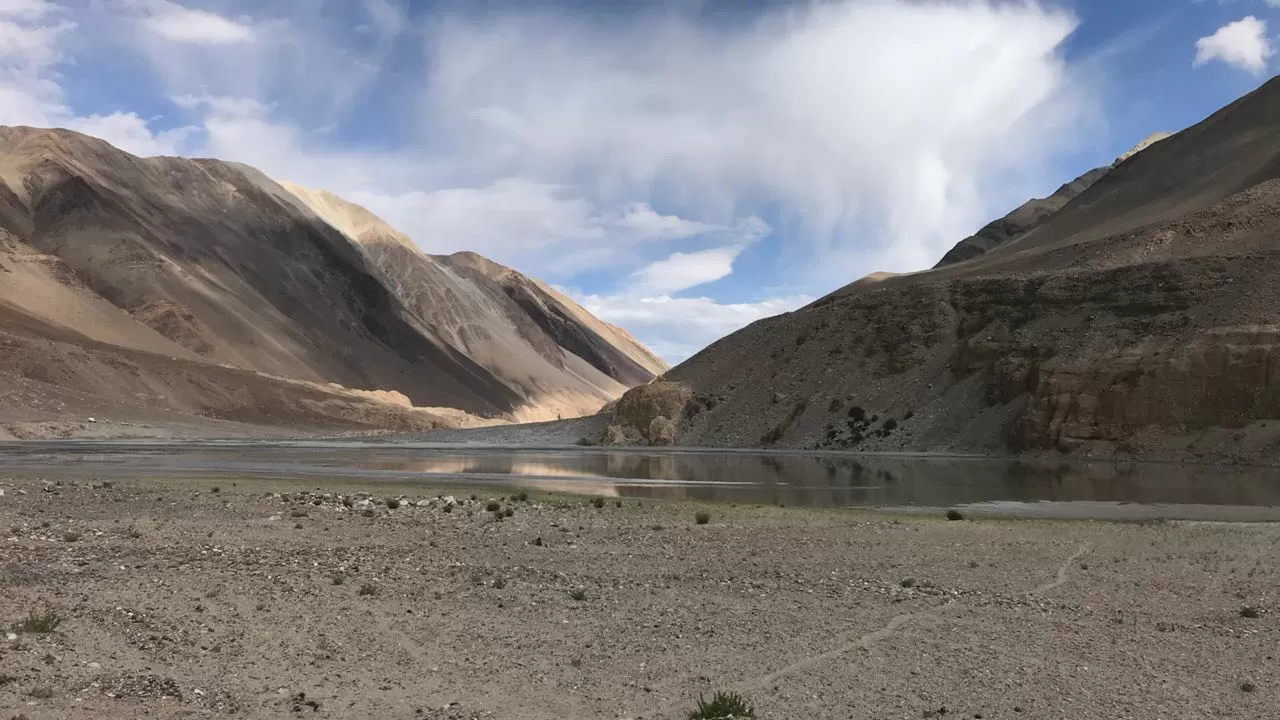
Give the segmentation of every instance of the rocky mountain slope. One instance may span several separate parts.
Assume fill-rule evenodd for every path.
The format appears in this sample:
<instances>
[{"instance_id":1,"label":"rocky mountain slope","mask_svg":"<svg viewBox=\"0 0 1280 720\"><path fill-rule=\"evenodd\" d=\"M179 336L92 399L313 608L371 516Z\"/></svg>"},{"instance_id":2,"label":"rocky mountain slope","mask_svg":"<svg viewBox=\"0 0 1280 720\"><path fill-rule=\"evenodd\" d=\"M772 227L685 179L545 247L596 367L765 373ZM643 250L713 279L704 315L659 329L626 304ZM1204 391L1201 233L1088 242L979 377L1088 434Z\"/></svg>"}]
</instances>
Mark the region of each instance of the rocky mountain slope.
<instances>
[{"instance_id":1,"label":"rocky mountain slope","mask_svg":"<svg viewBox=\"0 0 1280 720\"><path fill-rule=\"evenodd\" d=\"M315 414L295 412L305 396L331 406L328 423L380 426L382 414L402 415L408 407L453 408L477 416L514 418L560 411L567 415L595 408L663 367L634 342L547 293L535 295L544 313L525 318L461 279L436 295L418 285L441 279L435 275L396 280L377 262L377 255L284 188L251 167L213 160L134 157L94 138L62 130L0 127L0 347L9 362L0 364L0 394L10 393L8 408L25 407L34 418L52 413L38 398L80 393L59 401L68 414L78 414L80 406L138 404L159 410L283 425ZM498 373L492 360L458 339L459 334L510 336L509 327L541 326L550 325L560 333L523 335L541 351L527 351ZM547 359L527 378L518 377L519 361L535 355ZM431 303L452 293L469 298L442 310ZM442 410L413 422L443 422L459 414ZM107 370L123 378L119 384L98 381ZM448 323L430 313L448 313ZM503 350L519 351L513 340ZM551 346L562 339L573 347Z\"/></svg>"},{"instance_id":2,"label":"rocky mountain slope","mask_svg":"<svg viewBox=\"0 0 1280 720\"><path fill-rule=\"evenodd\" d=\"M1121 163L1157 142L1171 136L1171 133L1161 132L1149 136L1133 148L1123 154L1108 166L1093 169L1060 187L1048 197L1030 200L1003 217L985 226L972 236L961 241L945 255L935 267L940 267L973 258L986 252L995 246L1017 237L1073 200Z\"/></svg>"},{"instance_id":3,"label":"rocky mountain slope","mask_svg":"<svg viewBox=\"0 0 1280 720\"><path fill-rule=\"evenodd\" d=\"M589 414L635 385L642 384L667 369L666 364L621 329L598 320L568 298L543 283L468 251L446 256L428 256L409 239L364 208L327 193L284 183L306 206L357 243L386 284L447 346L479 363L530 401L516 411L515 416L526 422Z\"/></svg>"},{"instance_id":4,"label":"rocky mountain slope","mask_svg":"<svg viewBox=\"0 0 1280 720\"><path fill-rule=\"evenodd\" d=\"M850 285L798 311L761 321L712 345L663 377L692 393L679 418L676 440L683 444L939 451L1079 450L1280 460L1280 234L1280 80L1274 80L1211 117L1120 162L1068 202L976 257L924 272ZM643 436L646 418L632 419L622 429ZM657 384L632 393L671 394Z\"/></svg>"}]
</instances>

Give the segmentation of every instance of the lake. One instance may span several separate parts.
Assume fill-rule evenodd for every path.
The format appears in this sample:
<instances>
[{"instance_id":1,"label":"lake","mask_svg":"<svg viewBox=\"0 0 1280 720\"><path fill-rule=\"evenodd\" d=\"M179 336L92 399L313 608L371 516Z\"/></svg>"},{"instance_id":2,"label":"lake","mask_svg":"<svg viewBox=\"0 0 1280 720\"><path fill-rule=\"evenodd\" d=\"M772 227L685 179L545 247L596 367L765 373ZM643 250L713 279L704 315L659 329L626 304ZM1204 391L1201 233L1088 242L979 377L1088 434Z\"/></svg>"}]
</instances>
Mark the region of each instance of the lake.
<instances>
[{"instance_id":1,"label":"lake","mask_svg":"<svg viewBox=\"0 0 1280 720\"><path fill-rule=\"evenodd\" d=\"M1280 522L1280 468L1149 463L1055 462L977 458L860 456L825 454L740 452L677 449L509 448L398 443L382 439L374 441L247 442L243 441L75 441L0 443L0 474L34 474L48 477L313 478L330 486L343 480L374 482L426 487L516 487L626 498L678 499L798 507L889 508L906 512L928 512L955 507L977 515L1119 519L1184 519Z\"/></svg>"}]
</instances>

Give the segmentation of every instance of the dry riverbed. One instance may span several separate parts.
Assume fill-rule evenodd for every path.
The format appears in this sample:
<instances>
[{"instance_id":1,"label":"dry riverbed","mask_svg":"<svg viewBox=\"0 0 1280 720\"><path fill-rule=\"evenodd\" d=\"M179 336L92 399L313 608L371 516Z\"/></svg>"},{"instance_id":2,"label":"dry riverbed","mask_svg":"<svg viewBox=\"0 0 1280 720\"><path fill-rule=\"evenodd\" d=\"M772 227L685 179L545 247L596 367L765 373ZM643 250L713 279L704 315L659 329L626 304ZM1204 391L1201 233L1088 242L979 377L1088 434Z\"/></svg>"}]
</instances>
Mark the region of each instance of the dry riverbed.
<instances>
[{"instance_id":1,"label":"dry riverbed","mask_svg":"<svg viewBox=\"0 0 1280 720\"><path fill-rule=\"evenodd\" d=\"M54 719L248 717L500 719L684 718L700 696L724 689L741 691L764 719L1273 717L1280 702L1280 528L1273 525L964 520L784 508L604 500L542 495L494 497L504 519L484 509L491 497L450 490L458 502L450 511L434 490L414 490L398 504L375 486L253 480L167 483L25 478L0 480L0 718ZM695 523L696 510L712 514L707 525Z\"/></svg>"}]
</instances>

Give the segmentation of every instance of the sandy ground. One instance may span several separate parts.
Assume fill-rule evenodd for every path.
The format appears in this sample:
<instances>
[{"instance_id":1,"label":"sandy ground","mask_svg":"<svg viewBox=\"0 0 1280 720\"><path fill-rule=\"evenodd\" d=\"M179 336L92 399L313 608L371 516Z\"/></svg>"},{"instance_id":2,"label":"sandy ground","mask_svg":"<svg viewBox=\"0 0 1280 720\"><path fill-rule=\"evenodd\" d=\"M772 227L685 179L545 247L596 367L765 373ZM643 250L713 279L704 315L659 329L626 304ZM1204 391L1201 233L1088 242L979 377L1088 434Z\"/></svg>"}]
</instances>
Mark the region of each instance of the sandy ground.
<instances>
[{"instance_id":1,"label":"sandy ground","mask_svg":"<svg viewBox=\"0 0 1280 720\"><path fill-rule=\"evenodd\" d=\"M447 513L433 489L423 488L393 511L373 487L251 480L188 482L0 479L0 619L6 626L47 607L66 617L53 634L13 633L0 646L0 717L43 719L221 717L414 718L683 718L698 696L727 688L744 692L763 718L848 719L947 718L1268 718L1280 703L1280 527L1274 525L945 520L838 511L607 500L600 509L579 498L541 495L505 503L515 514L499 522L455 488L462 505ZM709 525L694 524L699 509L713 513Z\"/></svg>"}]
</instances>

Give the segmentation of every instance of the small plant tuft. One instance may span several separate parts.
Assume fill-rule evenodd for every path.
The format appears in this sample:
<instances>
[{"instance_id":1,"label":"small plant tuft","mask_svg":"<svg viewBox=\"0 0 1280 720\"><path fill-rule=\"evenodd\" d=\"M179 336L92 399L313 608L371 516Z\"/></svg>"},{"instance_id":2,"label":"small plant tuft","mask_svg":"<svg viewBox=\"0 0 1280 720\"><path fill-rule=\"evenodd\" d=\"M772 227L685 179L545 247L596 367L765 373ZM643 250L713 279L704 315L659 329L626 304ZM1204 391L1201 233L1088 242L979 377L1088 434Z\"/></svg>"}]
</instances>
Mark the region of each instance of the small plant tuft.
<instances>
[{"instance_id":1,"label":"small plant tuft","mask_svg":"<svg viewBox=\"0 0 1280 720\"><path fill-rule=\"evenodd\" d=\"M62 534L62 539L64 542L71 543L78 542L82 537L80 533L75 531L68 531Z\"/></svg>"},{"instance_id":2,"label":"small plant tuft","mask_svg":"<svg viewBox=\"0 0 1280 720\"><path fill-rule=\"evenodd\" d=\"M221 488L218 486L214 486L211 491L212 493L217 494L221 493Z\"/></svg>"},{"instance_id":3,"label":"small plant tuft","mask_svg":"<svg viewBox=\"0 0 1280 720\"><path fill-rule=\"evenodd\" d=\"M695 522L699 525L705 525L709 523L712 515L706 511L699 511L695 513Z\"/></svg>"},{"instance_id":4,"label":"small plant tuft","mask_svg":"<svg viewBox=\"0 0 1280 720\"><path fill-rule=\"evenodd\" d=\"M506 579L500 575L492 582L492 588L500 590L505 588L507 583Z\"/></svg>"},{"instance_id":5,"label":"small plant tuft","mask_svg":"<svg viewBox=\"0 0 1280 720\"><path fill-rule=\"evenodd\" d=\"M1247 693L1253 693L1256 689L1256 684L1247 681L1240 684L1240 691Z\"/></svg>"},{"instance_id":6,"label":"small plant tuft","mask_svg":"<svg viewBox=\"0 0 1280 720\"><path fill-rule=\"evenodd\" d=\"M688 720L747 720L756 718L754 709L742 696L734 692L717 692L709 703L700 697L696 708L688 714Z\"/></svg>"},{"instance_id":7,"label":"small plant tuft","mask_svg":"<svg viewBox=\"0 0 1280 720\"><path fill-rule=\"evenodd\" d=\"M591 502L594 507L598 509L603 509L605 501L603 497L597 497L593 498Z\"/></svg>"},{"instance_id":8,"label":"small plant tuft","mask_svg":"<svg viewBox=\"0 0 1280 720\"><path fill-rule=\"evenodd\" d=\"M390 499L386 499L385 503L388 509L393 510L399 509L401 503L399 499L388 498Z\"/></svg>"},{"instance_id":9,"label":"small plant tuft","mask_svg":"<svg viewBox=\"0 0 1280 720\"><path fill-rule=\"evenodd\" d=\"M585 590L580 588L576 588L568 592L570 599L580 602L587 600L587 594Z\"/></svg>"},{"instance_id":10,"label":"small plant tuft","mask_svg":"<svg viewBox=\"0 0 1280 720\"><path fill-rule=\"evenodd\" d=\"M949 521L959 521L964 520L964 515L956 509L950 509L946 514L946 519Z\"/></svg>"},{"instance_id":11,"label":"small plant tuft","mask_svg":"<svg viewBox=\"0 0 1280 720\"><path fill-rule=\"evenodd\" d=\"M500 511L502 506L500 502L496 500L488 500L485 506L486 511L491 512L496 512Z\"/></svg>"},{"instance_id":12,"label":"small plant tuft","mask_svg":"<svg viewBox=\"0 0 1280 720\"><path fill-rule=\"evenodd\" d=\"M514 508L509 506L503 509L503 515L508 518L512 517L514 514Z\"/></svg>"},{"instance_id":13,"label":"small plant tuft","mask_svg":"<svg viewBox=\"0 0 1280 720\"><path fill-rule=\"evenodd\" d=\"M917 581L913 578L907 578L900 581L900 586L904 588L912 588L917 585Z\"/></svg>"},{"instance_id":14,"label":"small plant tuft","mask_svg":"<svg viewBox=\"0 0 1280 720\"><path fill-rule=\"evenodd\" d=\"M363 584L359 589L357 595L366 597L378 595L379 591L378 586L371 584Z\"/></svg>"},{"instance_id":15,"label":"small plant tuft","mask_svg":"<svg viewBox=\"0 0 1280 720\"><path fill-rule=\"evenodd\" d=\"M47 634L55 632L63 621L63 617L53 609L46 609L42 611L31 610L26 618L15 626L15 631L30 634Z\"/></svg>"},{"instance_id":16,"label":"small plant tuft","mask_svg":"<svg viewBox=\"0 0 1280 720\"><path fill-rule=\"evenodd\" d=\"M340 573L336 573L331 576L331 581L333 585L338 586L344 585L346 579L344 575Z\"/></svg>"},{"instance_id":17,"label":"small plant tuft","mask_svg":"<svg viewBox=\"0 0 1280 720\"><path fill-rule=\"evenodd\" d=\"M1260 609L1250 606L1246 606L1240 610L1240 616L1247 619L1258 619L1261 615Z\"/></svg>"},{"instance_id":18,"label":"small plant tuft","mask_svg":"<svg viewBox=\"0 0 1280 720\"><path fill-rule=\"evenodd\" d=\"M622 508L623 506L623 501L619 500L615 501L616 508Z\"/></svg>"},{"instance_id":19,"label":"small plant tuft","mask_svg":"<svg viewBox=\"0 0 1280 720\"><path fill-rule=\"evenodd\" d=\"M515 496L515 500L519 502L526 502L529 500L529 496L526 491L522 491Z\"/></svg>"}]
</instances>

